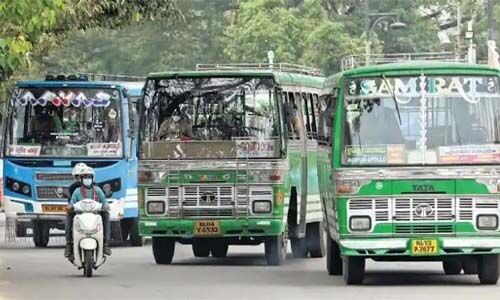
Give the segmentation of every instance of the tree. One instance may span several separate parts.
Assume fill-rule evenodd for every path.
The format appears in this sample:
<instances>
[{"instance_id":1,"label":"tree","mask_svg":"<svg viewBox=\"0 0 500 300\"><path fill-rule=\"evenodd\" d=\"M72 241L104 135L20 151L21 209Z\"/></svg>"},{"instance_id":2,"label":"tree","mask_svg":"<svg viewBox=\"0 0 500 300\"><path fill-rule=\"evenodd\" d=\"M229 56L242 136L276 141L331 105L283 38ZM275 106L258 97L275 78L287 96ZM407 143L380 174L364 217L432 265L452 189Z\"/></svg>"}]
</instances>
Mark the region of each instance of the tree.
<instances>
[{"instance_id":1,"label":"tree","mask_svg":"<svg viewBox=\"0 0 500 300\"><path fill-rule=\"evenodd\" d=\"M198 63L216 63L224 60L222 44L218 41L222 34L228 18L227 12L232 10L233 2L229 0L217 1L207 7L205 0L182 0L176 8L183 17L126 26L113 29L95 28L73 33L56 49L50 55L38 57L39 69L49 73L64 73L85 72L142 75L155 71L186 69L192 69Z\"/></svg>"},{"instance_id":2,"label":"tree","mask_svg":"<svg viewBox=\"0 0 500 300\"><path fill-rule=\"evenodd\" d=\"M0 31L0 83L10 77L17 70L30 64L31 54L50 45L57 44L59 38L69 31L99 26L112 28L135 22L139 22L150 19L169 17L175 14L173 0L134 0L130 1L114 0L83 0L79 1L65 0L4 0L0 5L0 23L2 27Z\"/></svg>"},{"instance_id":3,"label":"tree","mask_svg":"<svg viewBox=\"0 0 500 300\"><path fill-rule=\"evenodd\" d=\"M320 68L329 74L339 70L340 60L343 56L350 54L358 54L363 48L359 36L354 36L350 34L346 27L334 19L330 19L330 14L324 7L324 3L320 0L309 0L288 2L283 0L255 0L242 3L239 9L237 20L225 30L223 41L225 45L225 53L230 60L241 62L260 62L264 60L267 51L272 50L276 53L276 62L306 63Z\"/></svg>"}]
</instances>

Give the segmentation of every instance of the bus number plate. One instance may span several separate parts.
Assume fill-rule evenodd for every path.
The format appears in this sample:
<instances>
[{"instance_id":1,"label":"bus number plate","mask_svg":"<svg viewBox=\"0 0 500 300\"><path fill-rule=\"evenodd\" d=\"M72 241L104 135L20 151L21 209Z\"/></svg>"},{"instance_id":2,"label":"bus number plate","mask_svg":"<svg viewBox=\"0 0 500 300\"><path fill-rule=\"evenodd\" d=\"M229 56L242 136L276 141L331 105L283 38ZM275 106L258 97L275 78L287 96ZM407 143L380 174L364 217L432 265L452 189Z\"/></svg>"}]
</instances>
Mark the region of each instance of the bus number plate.
<instances>
[{"instance_id":1,"label":"bus number plate","mask_svg":"<svg viewBox=\"0 0 500 300\"><path fill-rule=\"evenodd\" d=\"M435 255L439 254L438 241L429 239L430 240L412 240L411 243L411 251L412 255Z\"/></svg>"},{"instance_id":2,"label":"bus number plate","mask_svg":"<svg viewBox=\"0 0 500 300\"><path fill-rule=\"evenodd\" d=\"M66 213L66 205L42 205L42 212L45 213Z\"/></svg>"},{"instance_id":3,"label":"bus number plate","mask_svg":"<svg viewBox=\"0 0 500 300\"><path fill-rule=\"evenodd\" d=\"M196 221L195 226L194 235L202 236L219 235L220 235L220 225L219 221Z\"/></svg>"}]
</instances>

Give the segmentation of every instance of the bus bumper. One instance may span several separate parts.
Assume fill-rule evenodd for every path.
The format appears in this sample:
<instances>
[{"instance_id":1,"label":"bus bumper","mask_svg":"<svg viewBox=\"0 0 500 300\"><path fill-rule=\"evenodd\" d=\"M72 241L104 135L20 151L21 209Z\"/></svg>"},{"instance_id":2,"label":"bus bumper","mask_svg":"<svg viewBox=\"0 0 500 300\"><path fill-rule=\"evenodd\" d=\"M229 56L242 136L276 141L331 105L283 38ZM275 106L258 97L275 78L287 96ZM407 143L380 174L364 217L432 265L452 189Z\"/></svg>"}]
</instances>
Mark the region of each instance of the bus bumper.
<instances>
[{"instance_id":1,"label":"bus bumper","mask_svg":"<svg viewBox=\"0 0 500 300\"><path fill-rule=\"evenodd\" d=\"M33 213L17 213L17 218L16 218L18 222L30 222L34 220L42 220L61 221L65 221L67 215L63 214L53 214Z\"/></svg>"},{"instance_id":2,"label":"bus bumper","mask_svg":"<svg viewBox=\"0 0 500 300\"><path fill-rule=\"evenodd\" d=\"M220 235L212 237L238 237L245 236L249 237L264 236L277 236L284 232L285 228L285 224L282 218L275 218L271 219L210 219L219 221L220 227ZM140 234L144 236L158 236L169 237L188 238L197 237L195 234L195 226L198 221L207 221L208 219L202 220L156 219L140 219Z\"/></svg>"},{"instance_id":3,"label":"bus bumper","mask_svg":"<svg viewBox=\"0 0 500 300\"><path fill-rule=\"evenodd\" d=\"M500 253L500 236L482 237L462 236L464 237L423 237L401 238L380 238L346 239L341 239L340 243L342 255L347 256L411 256L411 240L437 240L439 247L437 255L458 255L481 254L493 254Z\"/></svg>"}]
</instances>

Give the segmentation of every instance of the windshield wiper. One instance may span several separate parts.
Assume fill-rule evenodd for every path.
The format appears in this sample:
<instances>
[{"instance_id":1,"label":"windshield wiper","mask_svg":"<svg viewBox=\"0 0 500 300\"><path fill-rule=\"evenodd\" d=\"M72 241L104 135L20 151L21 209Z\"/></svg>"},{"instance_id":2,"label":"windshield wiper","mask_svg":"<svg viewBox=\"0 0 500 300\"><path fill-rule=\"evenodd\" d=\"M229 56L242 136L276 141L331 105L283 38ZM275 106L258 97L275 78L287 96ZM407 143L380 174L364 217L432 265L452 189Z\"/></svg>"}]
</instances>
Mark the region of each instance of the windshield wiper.
<instances>
[{"instance_id":1,"label":"windshield wiper","mask_svg":"<svg viewBox=\"0 0 500 300\"><path fill-rule=\"evenodd\" d=\"M402 125L401 117L397 100L395 96L394 90L393 89L389 84L384 74L382 74L381 77L384 81L384 82L389 90L391 94L392 98L394 102L397 113L400 126Z\"/></svg>"}]
</instances>

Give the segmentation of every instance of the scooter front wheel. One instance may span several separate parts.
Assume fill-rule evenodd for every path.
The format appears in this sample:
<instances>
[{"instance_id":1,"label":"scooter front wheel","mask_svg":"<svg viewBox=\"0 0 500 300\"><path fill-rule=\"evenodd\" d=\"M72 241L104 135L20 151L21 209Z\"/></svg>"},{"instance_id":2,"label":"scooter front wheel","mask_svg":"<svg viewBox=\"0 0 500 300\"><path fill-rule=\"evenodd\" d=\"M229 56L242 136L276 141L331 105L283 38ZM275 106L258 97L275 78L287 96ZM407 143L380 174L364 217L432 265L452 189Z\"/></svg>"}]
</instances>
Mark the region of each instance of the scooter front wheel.
<instances>
[{"instance_id":1,"label":"scooter front wheel","mask_svg":"<svg viewBox=\"0 0 500 300\"><path fill-rule=\"evenodd\" d=\"M84 250L84 264L83 268L84 276L88 277L92 277L93 273L94 259L93 251L91 250Z\"/></svg>"}]
</instances>

